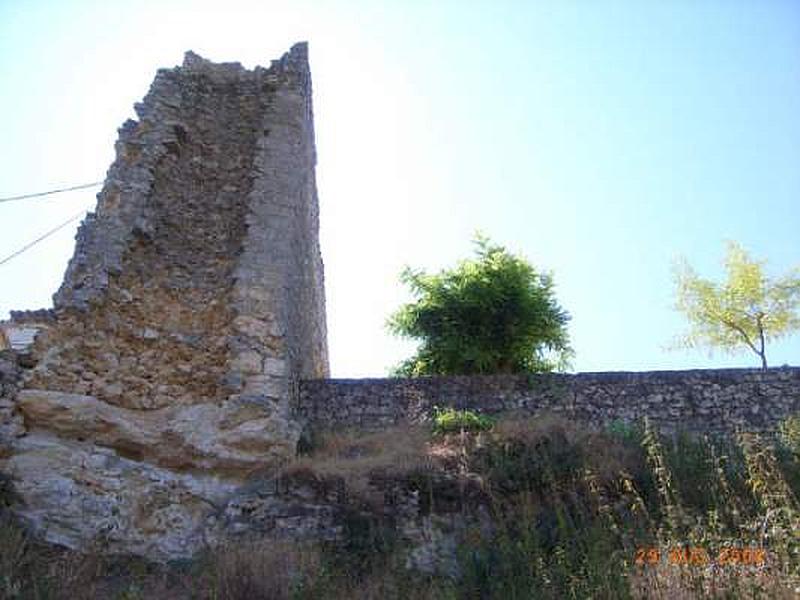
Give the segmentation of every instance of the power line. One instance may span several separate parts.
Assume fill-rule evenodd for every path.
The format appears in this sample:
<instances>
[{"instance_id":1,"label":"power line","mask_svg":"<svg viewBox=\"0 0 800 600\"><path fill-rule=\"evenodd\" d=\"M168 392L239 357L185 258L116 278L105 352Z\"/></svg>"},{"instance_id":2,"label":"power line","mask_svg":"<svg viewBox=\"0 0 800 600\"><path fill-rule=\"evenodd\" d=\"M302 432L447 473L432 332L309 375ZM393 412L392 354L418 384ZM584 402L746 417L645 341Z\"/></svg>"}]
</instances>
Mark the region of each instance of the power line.
<instances>
[{"instance_id":1,"label":"power line","mask_svg":"<svg viewBox=\"0 0 800 600\"><path fill-rule=\"evenodd\" d=\"M85 208L66 221L34 240L0 261L0 266L6 263L57 232L83 215L89 208Z\"/></svg>"},{"instance_id":2,"label":"power line","mask_svg":"<svg viewBox=\"0 0 800 600\"><path fill-rule=\"evenodd\" d=\"M0 198L0 203L5 202L27 199L76 190L84 189L97 186L104 182L100 181L98 182L89 183L70 187L42 192L2 198Z\"/></svg>"}]
</instances>

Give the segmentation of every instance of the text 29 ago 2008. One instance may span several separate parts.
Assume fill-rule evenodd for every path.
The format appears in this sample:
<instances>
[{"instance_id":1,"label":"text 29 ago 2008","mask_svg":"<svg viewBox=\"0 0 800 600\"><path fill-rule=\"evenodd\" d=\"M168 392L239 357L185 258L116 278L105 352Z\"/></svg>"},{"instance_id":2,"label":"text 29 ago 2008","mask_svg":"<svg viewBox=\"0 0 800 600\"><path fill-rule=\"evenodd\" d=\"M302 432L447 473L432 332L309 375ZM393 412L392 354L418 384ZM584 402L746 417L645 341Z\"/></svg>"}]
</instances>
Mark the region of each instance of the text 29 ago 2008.
<instances>
[{"instance_id":1,"label":"text 29 ago 2008","mask_svg":"<svg viewBox=\"0 0 800 600\"><path fill-rule=\"evenodd\" d=\"M760 566L766 562L767 555L765 549L749 547L725 547L712 554L703 547L679 547L663 550L656 547L641 547L636 549L635 558L635 565L654 566L663 562L672 565L706 566L711 564L724 565Z\"/></svg>"}]
</instances>

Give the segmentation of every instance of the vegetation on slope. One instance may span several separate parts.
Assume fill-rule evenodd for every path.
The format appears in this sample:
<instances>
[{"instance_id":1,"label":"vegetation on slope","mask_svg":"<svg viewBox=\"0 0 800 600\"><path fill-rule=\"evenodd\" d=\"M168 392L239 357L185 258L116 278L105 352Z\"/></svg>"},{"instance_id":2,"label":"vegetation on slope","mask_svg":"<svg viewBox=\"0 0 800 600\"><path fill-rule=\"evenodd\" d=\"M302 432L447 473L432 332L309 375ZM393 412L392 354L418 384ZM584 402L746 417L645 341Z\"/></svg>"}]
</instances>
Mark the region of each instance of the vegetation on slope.
<instances>
[{"instance_id":1,"label":"vegetation on slope","mask_svg":"<svg viewBox=\"0 0 800 600\"><path fill-rule=\"evenodd\" d=\"M367 435L343 434L325 436L310 453L288 466L280 477L308 477L347 489L343 523L344 539L337 543L290 543L254 539L210 551L191 562L162 566L104 554L102 544L86 556L37 544L6 518L0 527L0 596L7 598L315 598L689 598L794 598L800 583L800 506L800 419L789 419L775 441L746 433L730 439L697 438L686 435L661 436L647 425L616 423L602 432L556 418L506 418L476 432L467 427L450 434L409 427ZM464 527L448 531L456 543L438 557L441 569L430 575L411 575L405 567L410 555L396 515L398 489L419 498L418 508L432 527L443 514L458 517Z\"/></svg>"}]
</instances>

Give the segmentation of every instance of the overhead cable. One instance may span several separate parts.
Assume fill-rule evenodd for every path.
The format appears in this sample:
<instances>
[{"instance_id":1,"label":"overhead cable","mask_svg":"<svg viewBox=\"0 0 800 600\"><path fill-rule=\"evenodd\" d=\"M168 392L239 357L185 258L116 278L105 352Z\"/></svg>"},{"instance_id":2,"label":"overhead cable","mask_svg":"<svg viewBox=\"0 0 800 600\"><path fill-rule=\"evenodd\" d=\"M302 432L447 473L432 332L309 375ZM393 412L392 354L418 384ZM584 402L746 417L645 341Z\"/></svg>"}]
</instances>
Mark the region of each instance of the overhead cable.
<instances>
[{"instance_id":1,"label":"overhead cable","mask_svg":"<svg viewBox=\"0 0 800 600\"><path fill-rule=\"evenodd\" d=\"M44 196L60 193L76 190L84 189L100 185L104 182L100 181L98 182L88 183L70 187L41 192L22 195L0 198L0 203L34 198Z\"/></svg>"},{"instance_id":2,"label":"overhead cable","mask_svg":"<svg viewBox=\"0 0 800 600\"><path fill-rule=\"evenodd\" d=\"M71 217L67 220L21 248L10 255L0 260L0 266L8 262L57 232L79 218L88 211L88 208L84 208L78 213Z\"/></svg>"}]
</instances>

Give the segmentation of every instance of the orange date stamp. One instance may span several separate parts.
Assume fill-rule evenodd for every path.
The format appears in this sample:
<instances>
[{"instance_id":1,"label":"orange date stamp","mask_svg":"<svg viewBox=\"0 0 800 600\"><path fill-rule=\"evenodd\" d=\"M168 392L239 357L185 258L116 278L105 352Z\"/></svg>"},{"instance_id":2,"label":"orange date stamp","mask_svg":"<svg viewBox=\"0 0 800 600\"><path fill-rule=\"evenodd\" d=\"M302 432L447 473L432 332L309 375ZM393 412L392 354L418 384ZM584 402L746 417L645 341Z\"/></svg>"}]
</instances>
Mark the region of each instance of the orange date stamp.
<instances>
[{"instance_id":1,"label":"orange date stamp","mask_svg":"<svg viewBox=\"0 0 800 600\"><path fill-rule=\"evenodd\" d=\"M670 565L706 566L713 564L723 566L760 566L765 564L767 556L766 549L754 547L731 547L722 547L714 555L702 547L676 547L665 550L655 547L640 547L636 549L634 564L645 566L654 566L665 562Z\"/></svg>"}]
</instances>

